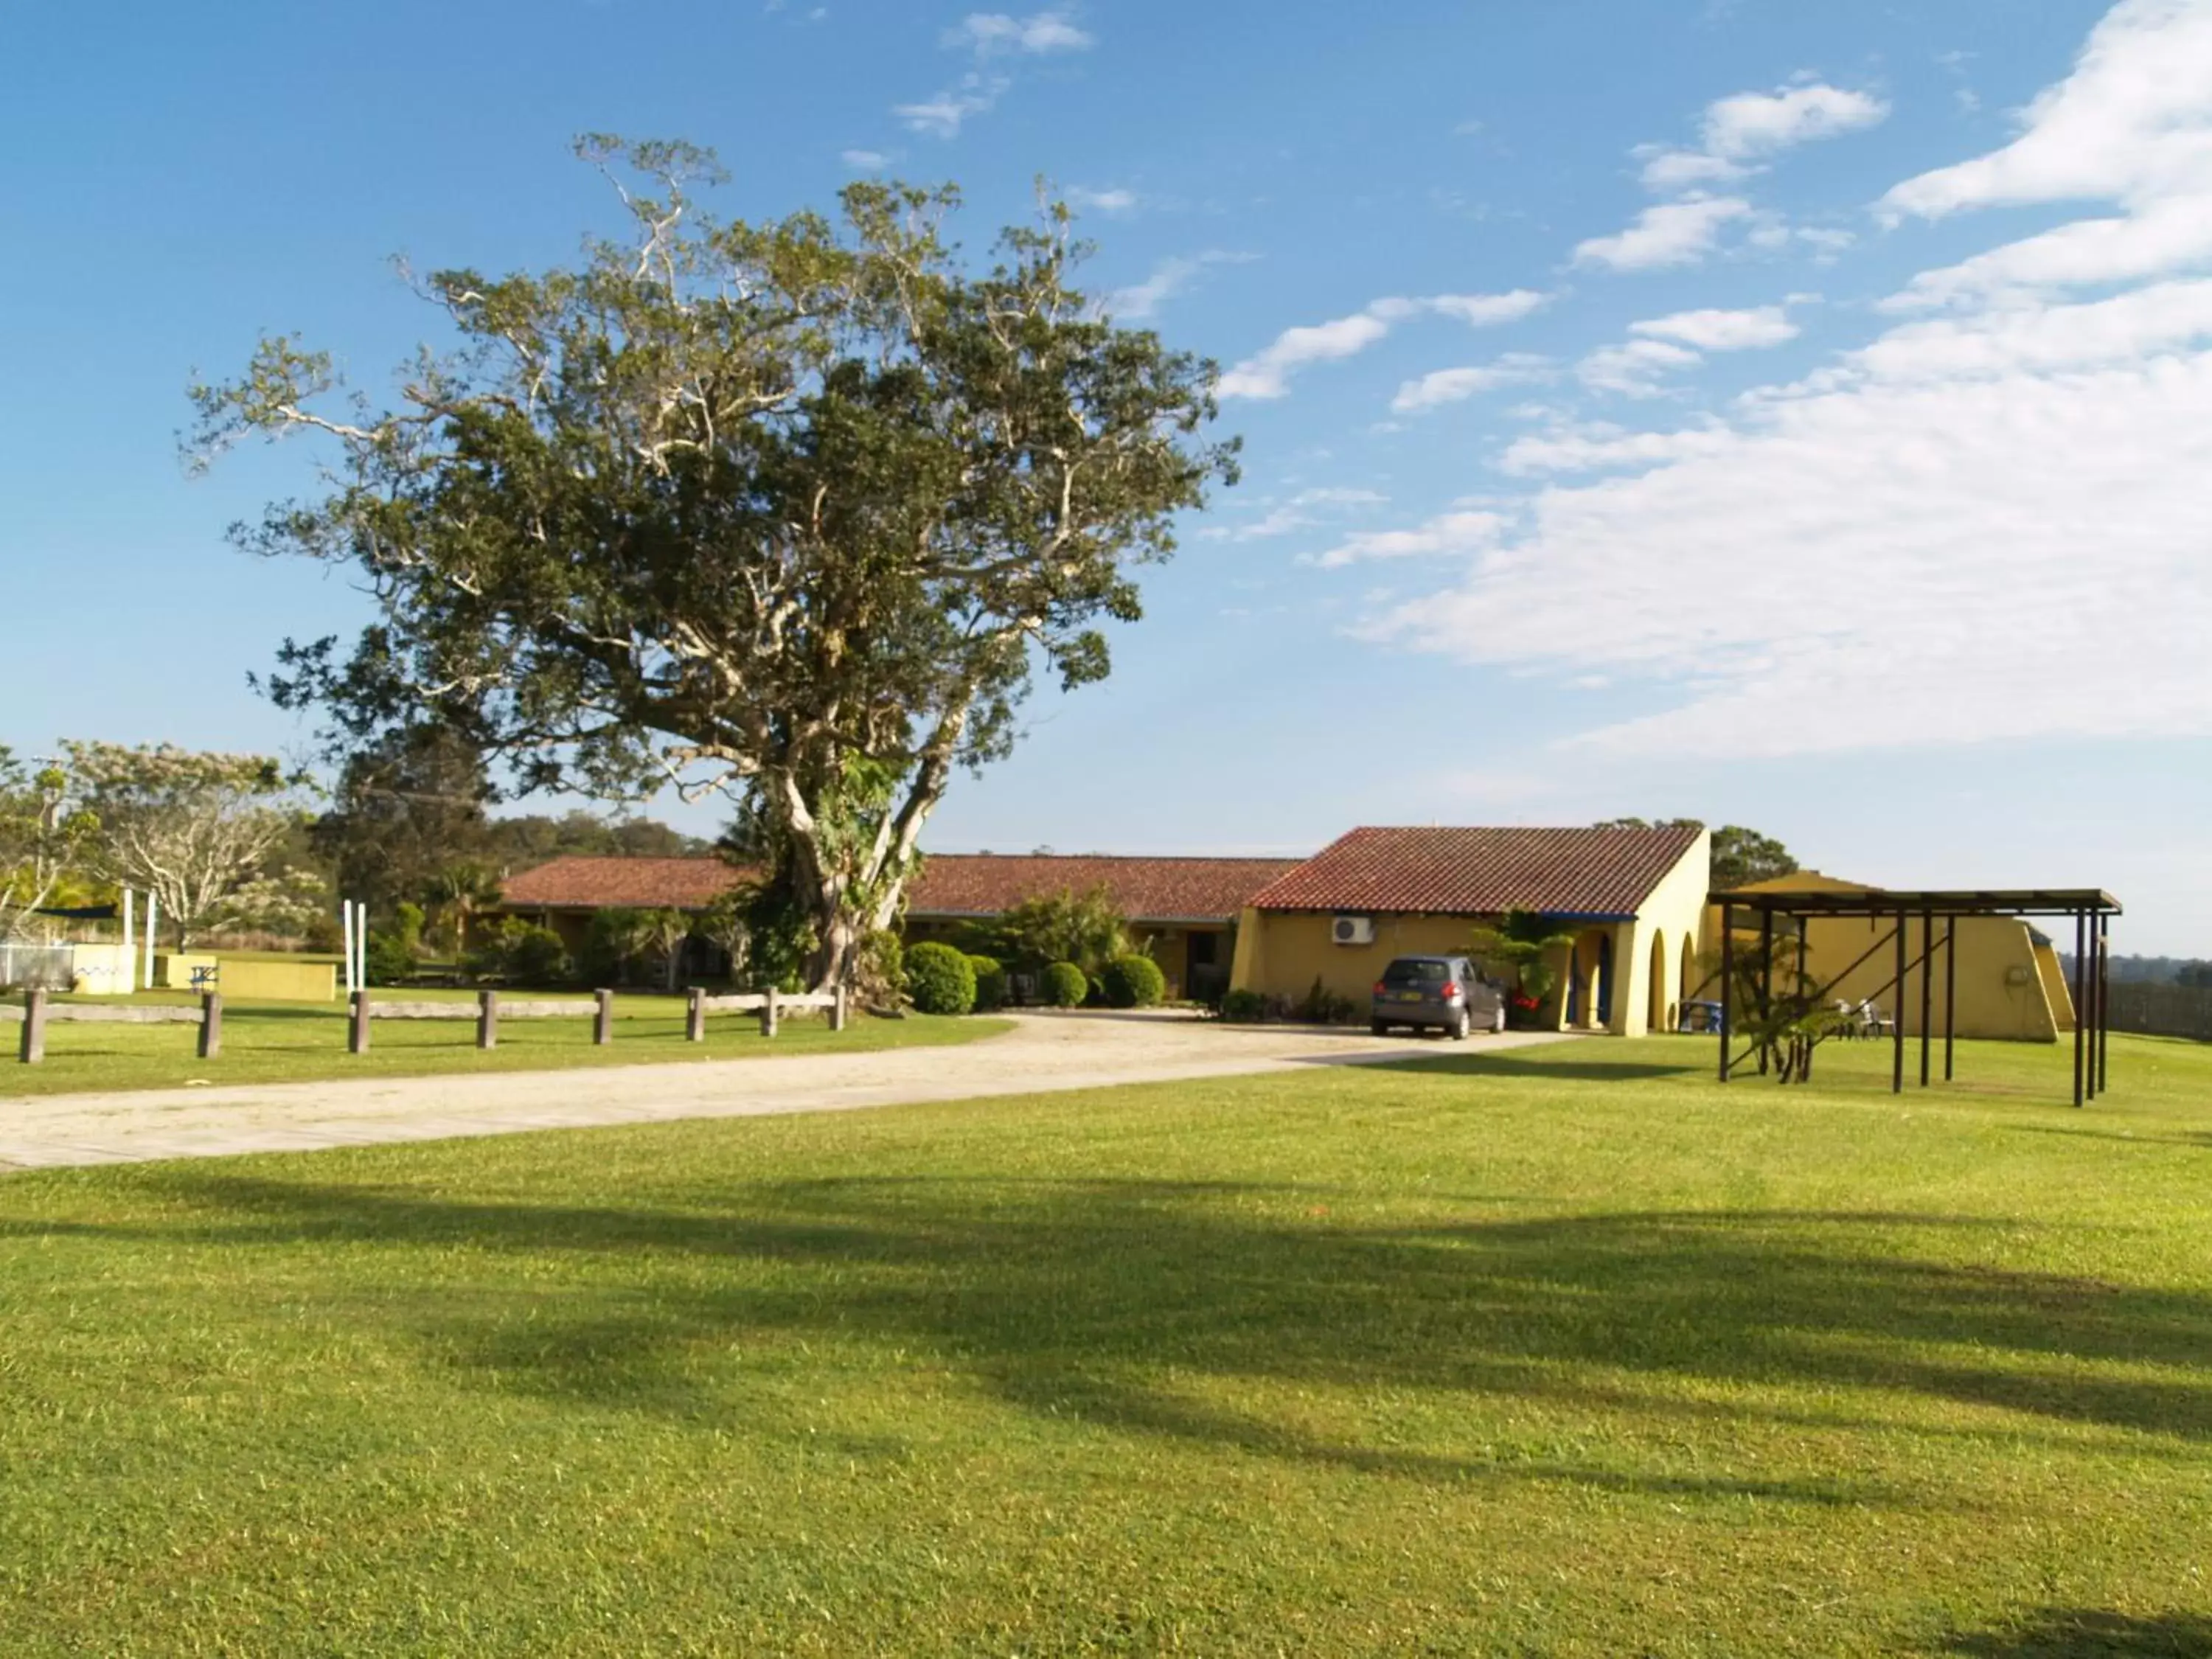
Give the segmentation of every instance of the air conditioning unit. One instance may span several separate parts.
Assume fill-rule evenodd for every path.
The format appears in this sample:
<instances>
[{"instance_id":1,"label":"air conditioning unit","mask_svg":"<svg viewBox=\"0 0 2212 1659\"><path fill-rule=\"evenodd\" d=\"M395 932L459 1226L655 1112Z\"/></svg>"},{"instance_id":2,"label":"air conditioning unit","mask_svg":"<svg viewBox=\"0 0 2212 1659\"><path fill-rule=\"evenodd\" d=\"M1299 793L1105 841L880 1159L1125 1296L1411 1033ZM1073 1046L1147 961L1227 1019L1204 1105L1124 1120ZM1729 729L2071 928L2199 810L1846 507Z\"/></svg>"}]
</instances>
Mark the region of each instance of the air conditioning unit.
<instances>
[{"instance_id":1,"label":"air conditioning unit","mask_svg":"<svg viewBox=\"0 0 2212 1659\"><path fill-rule=\"evenodd\" d=\"M1340 945L1365 945L1373 943L1375 937L1375 925L1373 918L1366 915L1337 915L1332 921L1332 938L1334 944Z\"/></svg>"}]
</instances>

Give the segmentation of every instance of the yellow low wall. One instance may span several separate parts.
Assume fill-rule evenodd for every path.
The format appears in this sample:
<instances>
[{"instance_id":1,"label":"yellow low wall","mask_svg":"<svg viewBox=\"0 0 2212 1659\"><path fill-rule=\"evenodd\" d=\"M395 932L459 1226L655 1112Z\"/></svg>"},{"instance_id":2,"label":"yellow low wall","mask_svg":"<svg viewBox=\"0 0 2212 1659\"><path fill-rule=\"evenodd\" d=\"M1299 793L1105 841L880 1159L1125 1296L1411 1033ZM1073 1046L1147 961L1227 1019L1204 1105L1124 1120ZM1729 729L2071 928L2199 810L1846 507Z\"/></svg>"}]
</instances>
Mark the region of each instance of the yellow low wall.
<instances>
[{"instance_id":1,"label":"yellow low wall","mask_svg":"<svg viewBox=\"0 0 2212 1659\"><path fill-rule=\"evenodd\" d=\"M255 958L223 958L201 952L156 955L154 985L165 988L192 990L195 969L214 969L215 978L202 988L217 989L228 1000L330 1001L337 995L337 967L332 963Z\"/></svg>"}]
</instances>

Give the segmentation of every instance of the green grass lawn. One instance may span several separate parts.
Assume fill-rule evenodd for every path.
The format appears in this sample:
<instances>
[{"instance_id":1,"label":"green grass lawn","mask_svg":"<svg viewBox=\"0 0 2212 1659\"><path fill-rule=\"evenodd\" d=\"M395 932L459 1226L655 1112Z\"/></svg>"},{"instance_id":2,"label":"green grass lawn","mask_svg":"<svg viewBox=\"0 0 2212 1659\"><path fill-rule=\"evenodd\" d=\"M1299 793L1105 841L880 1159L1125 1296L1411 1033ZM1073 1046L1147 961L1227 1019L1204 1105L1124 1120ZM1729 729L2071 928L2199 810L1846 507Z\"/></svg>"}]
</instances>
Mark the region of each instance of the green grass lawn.
<instances>
[{"instance_id":1,"label":"green grass lawn","mask_svg":"<svg viewBox=\"0 0 2212 1659\"><path fill-rule=\"evenodd\" d=\"M2112 1093L2088 1112L2069 1109L2061 1051L1965 1045L1960 1085L1892 1100L1877 1047L1825 1048L1813 1087L1709 1082L1707 1043L1662 1038L1035 1098L9 1176L0 1180L0 1595L9 1655L364 1654L2205 1654L2212 1628L2212 1048L2115 1037Z\"/></svg>"},{"instance_id":2,"label":"green grass lawn","mask_svg":"<svg viewBox=\"0 0 2212 1659\"><path fill-rule=\"evenodd\" d=\"M501 1020L496 1048L477 1051L473 1019L373 1021L368 1053L356 1056L346 1052L346 1015L340 1003L226 1002L222 1054L212 1061L196 1059L197 1030L187 1024L143 1025L51 1021L44 1062L26 1066L16 1060L20 1025L0 1024L0 1100L67 1092L179 1086L195 1079L231 1083L301 1081L361 1076L400 1077L451 1073L527 1071L678 1060L716 1060L962 1042L1009 1029L1002 1019L915 1017L886 1020L855 1012L844 1033L831 1032L823 1014L785 1016L775 1040L760 1036L757 1014L724 1013L710 1016L705 1043L686 1042L683 999L628 994L617 996L611 1042L594 1046L590 1017ZM387 1000L476 1002L474 992L410 990L377 993ZM127 1001L198 1005L190 993L140 993ZM580 993L507 993L507 1000L579 1000ZM123 1002L123 998L72 998L66 1000Z\"/></svg>"}]
</instances>

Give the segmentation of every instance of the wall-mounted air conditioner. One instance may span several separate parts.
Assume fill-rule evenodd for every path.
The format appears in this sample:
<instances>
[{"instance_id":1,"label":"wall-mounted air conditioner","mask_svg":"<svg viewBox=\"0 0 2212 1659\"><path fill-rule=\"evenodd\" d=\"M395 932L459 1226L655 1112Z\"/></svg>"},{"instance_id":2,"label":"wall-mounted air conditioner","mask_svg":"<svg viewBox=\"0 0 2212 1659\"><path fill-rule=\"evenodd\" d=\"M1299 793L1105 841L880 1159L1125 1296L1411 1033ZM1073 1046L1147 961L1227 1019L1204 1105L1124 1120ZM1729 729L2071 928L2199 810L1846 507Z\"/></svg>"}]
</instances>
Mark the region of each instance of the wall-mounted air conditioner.
<instances>
[{"instance_id":1,"label":"wall-mounted air conditioner","mask_svg":"<svg viewBox=\"0 0 2212 1659\"><path fill-rule=\"evenodd\" d=\"M1371 944L1375 938L1375 925L1373 918L1366 915L1337 915L1332 921L1332 938L1334 944L1340 945L1364 945Z\"/></svg>"}]
</instances>

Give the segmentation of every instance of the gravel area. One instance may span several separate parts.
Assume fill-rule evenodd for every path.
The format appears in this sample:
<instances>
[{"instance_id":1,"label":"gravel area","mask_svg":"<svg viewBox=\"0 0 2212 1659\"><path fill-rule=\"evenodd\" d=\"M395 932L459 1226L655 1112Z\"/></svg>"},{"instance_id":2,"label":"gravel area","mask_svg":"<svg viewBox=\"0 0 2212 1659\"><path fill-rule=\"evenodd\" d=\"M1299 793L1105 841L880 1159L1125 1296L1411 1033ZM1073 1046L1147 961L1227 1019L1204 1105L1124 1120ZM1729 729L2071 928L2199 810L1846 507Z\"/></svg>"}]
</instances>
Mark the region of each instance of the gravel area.
<instances>
[{"instance_id":1,"label":"gravel area","mask_svg":"<svg viewBox=\"0 0 2212 1659\"><path fill-rule=\"evenodd\" d=\"M1016 1015L1012 1031L961 1046L550 1072L351 1079L0 1099L0 1170L286 1151L624 1123L831 1110L1288 1070L1304 1066L1363 1063L1413 1055L1487 1050L1560 1040L1552 1033L1484 1034L1458 1046L1431 1038L1376 1038L1362 1031L1221 1025L1181 1013L1069 1013Z\"/></svg>"}]
</instances>

